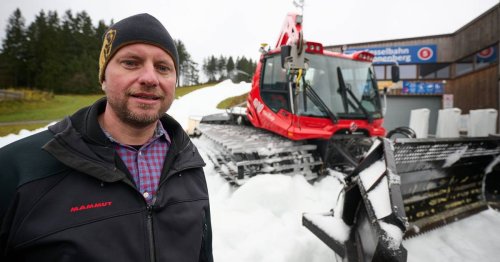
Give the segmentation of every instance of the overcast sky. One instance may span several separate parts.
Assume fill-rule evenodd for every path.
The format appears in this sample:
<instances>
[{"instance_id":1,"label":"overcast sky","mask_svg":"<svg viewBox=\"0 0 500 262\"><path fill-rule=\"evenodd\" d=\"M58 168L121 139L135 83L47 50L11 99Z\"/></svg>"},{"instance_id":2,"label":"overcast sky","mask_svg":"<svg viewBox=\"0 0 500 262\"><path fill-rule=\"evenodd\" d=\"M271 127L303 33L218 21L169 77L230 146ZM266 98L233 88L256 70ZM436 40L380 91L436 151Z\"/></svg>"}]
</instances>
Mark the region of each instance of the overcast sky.
<instances>
[{"instance_id":1,"label":"overcast sky","mask_svg":"<svg viewBox=\"0 0 500 262\"><path fill-rule=\"evenodd\" d=\"M165 26L173 38L182 40L195 61L201 63L204 58L210 55L239 56L243 55L254 60L258 59L260 43L275 45L286 13L296 10L291 0L167 0L3 0L0 4L0 37L3 41L8 18L16 8L20 8L28 26L41 10L56 10L61 17L67 9L71 9L74 13L86 10L96 25L98 20L104 20L108 25L112 18L116 21L134 14L146 12L158 18ZM325 45L333 45L452 33L498 3L500 0L317 0L305 0L304 15L304 36L306 40L321 42Z\"/></svg>"}]
</instances>

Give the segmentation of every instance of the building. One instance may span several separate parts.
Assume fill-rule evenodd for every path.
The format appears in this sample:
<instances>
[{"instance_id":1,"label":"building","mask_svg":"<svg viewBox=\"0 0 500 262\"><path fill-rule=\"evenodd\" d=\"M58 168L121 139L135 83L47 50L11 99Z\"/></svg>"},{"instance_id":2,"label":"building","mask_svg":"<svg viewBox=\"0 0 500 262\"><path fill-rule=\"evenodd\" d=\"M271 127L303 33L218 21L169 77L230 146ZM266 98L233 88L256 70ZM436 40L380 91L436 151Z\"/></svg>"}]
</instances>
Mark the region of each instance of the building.
<instances>
[{"instance_id":1,"label":"building","mask_svg":"<svg viewBox=\"0 0 500 262\"><path fill-rule=\"evenodd\" d=\"M375 73L380 87L390 87L389 97L412 97L420 101L441 100L440 108L455 107L462 109L462 114L466 114L472 109L494 108L500 111L500 69L499 65L500 41L500 3L453 33L449 34L361 43L326 46L325 49L338 52L348 53L360 50L367 50L375 54L374 65ZM391 81L390 66L396 62L399 64L401 81L394 85Z\"/></svg>"}]
</instances>

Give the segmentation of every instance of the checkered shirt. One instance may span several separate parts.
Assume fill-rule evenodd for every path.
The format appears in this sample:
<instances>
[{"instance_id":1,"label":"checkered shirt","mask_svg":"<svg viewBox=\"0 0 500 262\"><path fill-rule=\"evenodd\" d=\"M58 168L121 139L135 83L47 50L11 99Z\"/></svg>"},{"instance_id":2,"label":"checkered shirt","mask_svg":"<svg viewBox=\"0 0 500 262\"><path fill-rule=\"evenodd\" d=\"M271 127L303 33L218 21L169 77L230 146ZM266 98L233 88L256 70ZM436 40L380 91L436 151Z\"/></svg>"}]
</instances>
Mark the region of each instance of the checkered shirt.
<instances>
[{"instance_id":1,"label":"checkered shirt","mask_svg":"<svg viewBox=\"0 0 500 262\"><path fill-rule=\"evenodd\" d=\"M128 145L121 144L114 139L109 133L103 130L107 137L113 142L116 151L128 169L134 180L137 188L149 204L152 204L155 197L158 186L165 157L168 152L170 145L170 137L159 121L158 125L152 138L138 149Z\"/></svg>"}]
</instances>

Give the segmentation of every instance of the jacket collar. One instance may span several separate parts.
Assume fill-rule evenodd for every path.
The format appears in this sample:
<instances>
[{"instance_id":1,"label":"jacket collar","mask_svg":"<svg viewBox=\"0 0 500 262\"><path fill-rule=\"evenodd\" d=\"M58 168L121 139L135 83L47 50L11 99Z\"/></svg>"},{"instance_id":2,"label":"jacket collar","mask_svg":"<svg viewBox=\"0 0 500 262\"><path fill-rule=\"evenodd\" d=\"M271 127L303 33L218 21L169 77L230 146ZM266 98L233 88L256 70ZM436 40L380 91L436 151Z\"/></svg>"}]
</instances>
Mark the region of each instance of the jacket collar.
<instances>
[{"instance_id":1,"label":"jacket collar","mask_svg":"<svg viewBox=\"0 0 500 262\"><path fill-rule=\"evenodd\" d=\"M117 170L115 163L115 152L111 142L101 129L97 119L99 115L103 113L106 107L106 98L101 98L92 105L81 109L71 116L66 118L52 126L48 128L54 135L54 139L45 145L44 149L48 151L66 165L108 182L112 182L126 178L125 173ZM160 120L163 126L169 133L171 140L171 145L163 169L162 180L174 173L193 167L201 167L205 165L203 160L180 124L169 115L165 114ZM95 172L97 168L100 172Z\"/></svg>"}]
</instances>

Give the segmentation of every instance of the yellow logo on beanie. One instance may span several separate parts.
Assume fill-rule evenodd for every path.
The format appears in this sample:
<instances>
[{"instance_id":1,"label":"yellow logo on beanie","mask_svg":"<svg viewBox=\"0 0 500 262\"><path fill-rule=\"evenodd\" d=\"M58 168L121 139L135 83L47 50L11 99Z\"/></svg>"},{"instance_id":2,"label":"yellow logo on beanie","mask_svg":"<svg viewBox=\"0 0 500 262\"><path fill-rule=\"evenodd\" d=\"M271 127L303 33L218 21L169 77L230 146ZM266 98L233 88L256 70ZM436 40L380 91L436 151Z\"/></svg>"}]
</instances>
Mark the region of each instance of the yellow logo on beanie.
<instances>
[{"instance_id":1,"label":"yellow logo on beanie","mask_svg":"<svg viewBox=\"0 0 500 262\"><path fill-rule=\"evenodd\" d=\"M112 29L111 28L106 34L104 38L99 60L99 81L102 83L104 76L104 70L107 63L110 55L111 53L113 42L116 36L116 30Z\"/></svg>"}]
</instances>

